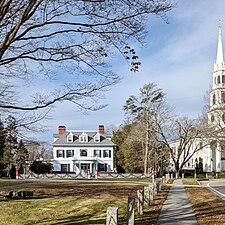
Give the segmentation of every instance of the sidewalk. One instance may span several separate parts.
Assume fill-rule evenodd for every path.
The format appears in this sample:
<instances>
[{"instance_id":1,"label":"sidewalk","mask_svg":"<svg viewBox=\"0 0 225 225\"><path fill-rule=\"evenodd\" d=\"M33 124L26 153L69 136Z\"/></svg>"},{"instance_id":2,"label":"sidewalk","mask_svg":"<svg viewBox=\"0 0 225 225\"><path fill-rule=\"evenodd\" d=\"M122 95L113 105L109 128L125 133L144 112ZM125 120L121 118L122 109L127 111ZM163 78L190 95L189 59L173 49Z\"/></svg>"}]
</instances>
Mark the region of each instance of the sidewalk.
<instances>
[{"instance_id":1,"label":"sidewalk","mask_svg":"<svg viewBox=\"0 0 225 225\"><path fill-rule=\"evenodd\" d=\"M189 202L188 198L181 179L177 179L179 180L174 180L166 200L163 205L159 218L158 223L156 224L161 225L191 225L197 225L197 222L194 214L192 210L191 205Z\"/></svg>"}]
</instances>

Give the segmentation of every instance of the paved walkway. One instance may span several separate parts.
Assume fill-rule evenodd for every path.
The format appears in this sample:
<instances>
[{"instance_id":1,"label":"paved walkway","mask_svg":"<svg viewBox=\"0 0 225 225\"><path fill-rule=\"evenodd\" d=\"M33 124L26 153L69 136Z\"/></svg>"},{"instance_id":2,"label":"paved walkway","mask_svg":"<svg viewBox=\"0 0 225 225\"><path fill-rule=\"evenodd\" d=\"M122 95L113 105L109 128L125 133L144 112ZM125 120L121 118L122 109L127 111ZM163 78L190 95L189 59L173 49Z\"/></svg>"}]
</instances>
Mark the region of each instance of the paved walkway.
<instances>
[{"instance_id":1,"label":"paved walkway","mask_svg":"<svg viewBox=\"0 0 225 225\"><path fill-rule=\"evenodd\" d=\"M196 219L191 207L191 204L190 204L185 190L181 179L179 179L174 181L172 185L167 198L162 207L158 222L157 224L160 225L190 225L197 225Z\"/></svg>"}]
</instances>

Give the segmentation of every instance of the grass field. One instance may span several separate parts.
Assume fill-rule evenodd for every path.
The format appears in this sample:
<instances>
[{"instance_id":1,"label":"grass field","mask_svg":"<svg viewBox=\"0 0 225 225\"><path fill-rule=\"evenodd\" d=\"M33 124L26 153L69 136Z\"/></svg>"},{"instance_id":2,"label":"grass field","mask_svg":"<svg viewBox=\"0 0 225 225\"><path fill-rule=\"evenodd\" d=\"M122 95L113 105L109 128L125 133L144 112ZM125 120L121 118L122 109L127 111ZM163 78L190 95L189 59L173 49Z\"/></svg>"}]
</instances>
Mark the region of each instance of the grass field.
<instances>
[{"instance_id":1,"label":"grass field","mask_svg":"<svg viewBox=\"0 0 225 225\"><path fill-rule=\"evenodd\" d=\"M53 180L18 180L0 179L0 191L21 190L30 190L34 191L34 198L22 200L23 199L11 200L0 197L0 208L1 212L0 217L0 224L5 225L18 225L22 224L26 225L41 224L96 224L105 224L106 211L108 206L114 206L119 208L119 224L126 224L127 204L127 198L130 194L136 196L137 190L142 188L145 184L144 182L140 183L138 181L122 182L117 181L115 182L78 181L68 180L70 181L62 180L55 181ZM165 187L153 202L152 202L150 207L144 210L144 216L135 215L135 224L156 224L159 212L168 192L168 188Z\"/></svg>"}]
</instances>

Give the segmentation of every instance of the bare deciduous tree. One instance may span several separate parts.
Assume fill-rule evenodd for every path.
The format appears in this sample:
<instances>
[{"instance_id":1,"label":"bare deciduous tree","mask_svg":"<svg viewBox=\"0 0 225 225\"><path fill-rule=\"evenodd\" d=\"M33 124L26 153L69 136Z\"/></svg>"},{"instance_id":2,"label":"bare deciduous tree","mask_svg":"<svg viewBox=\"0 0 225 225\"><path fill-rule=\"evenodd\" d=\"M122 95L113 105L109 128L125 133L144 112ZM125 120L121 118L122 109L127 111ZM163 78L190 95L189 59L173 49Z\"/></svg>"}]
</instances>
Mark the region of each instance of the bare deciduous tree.
<instances>
[{"instance_id":1,"label":"bare deciduous tree","mask_svg":"<svg viewBox=\"0 0 225 225\"><path fill-rule=\"evenodd\" d=\"M28 151L29 155L29 161L31 162L36 160L40 160L41 158L45 160L53 159L52 158L52 148L50 144L45 142L31 141L27 141L26 140L25 145Z\"/></svg>"},{"instance_id":2,"label":"bare deciduous tree","mask_svg":"<svg viewBox=\"0 0 225 225\"><path fill-rule=\"evenodd\" d=\"M177 118L171 119L171 121L167 123L167 127L162 128L159 124L158 128L160 136L160 142L164 144L169 150L171 159L172 159L176 173L177 177L184 167L187 162L193 157L195 153L210 145L210 143L215 136L214 128L210 128L205 124L202 123L202 120L195 119L188 119L186 116L181 118Z\"/></svg>"},{"instance_id":3,"label":"bare deciduous tree","mask_svg":"<svg viewBox=\"0 0 225 225\"><path fill-rule=\"evenodd\" d=\"M0 109L2 113L12 113L24 111L39 110L51 107L58 102L69 101L74 103L81 108L95 110L105 106L97 105L96 99L100 98L100 93L119 81L119 76L109 69L110 62L115 53L119 51L130 64L132 71L137 71L140 63L134 49L129 46L129 42L133 40L142 43L145 33L145 26L148 14L154 14L165 18L165 13L173 7L169 0L162 0L156 1L150 0L137 0L133 1L123 0L76 0L72 1L66 0L2 0L0 3L0 27L1 31L0 36L0 94L1 98L0 103ZM41 79L45 79L46 82L53 79L57 80L58 88L46 92L43 90L33 95L32 98L21 96L21 90L17 87L23 85L24 89L26 86L21 83L20 79L26 79L28 85L34 85ZM41 112L42 115L47 112Z\"/></svg>"}]
</instances>

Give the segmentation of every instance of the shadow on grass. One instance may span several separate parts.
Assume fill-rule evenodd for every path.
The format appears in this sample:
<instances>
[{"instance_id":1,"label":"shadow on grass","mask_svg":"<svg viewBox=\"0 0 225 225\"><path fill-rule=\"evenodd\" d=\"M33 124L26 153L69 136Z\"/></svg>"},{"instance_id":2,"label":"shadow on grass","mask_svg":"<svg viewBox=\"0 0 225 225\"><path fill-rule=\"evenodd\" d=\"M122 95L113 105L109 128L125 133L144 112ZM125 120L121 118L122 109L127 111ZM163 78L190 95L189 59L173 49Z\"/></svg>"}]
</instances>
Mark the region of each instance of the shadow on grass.
<instances>
[{"instance_id":1,"label":"shadow on grass","mask_svg":"<svg viewBox=\"0 0 225 225\"><path fill-rule=\"evenodd\" d=\"M40 222L35 222L35 224L47 224L56 225L65 224L70 225L77 224L81 225L96 224L105 224L105 219L101 218L97 219L92 219L90 218L94 216L92 215L84 215L82 216L70 216L62 218L48 220L44 220ZM25 225L33 225L34 223L34 222L30 222L28 223L23 224Z\"/></svg>"}]
</instances>

